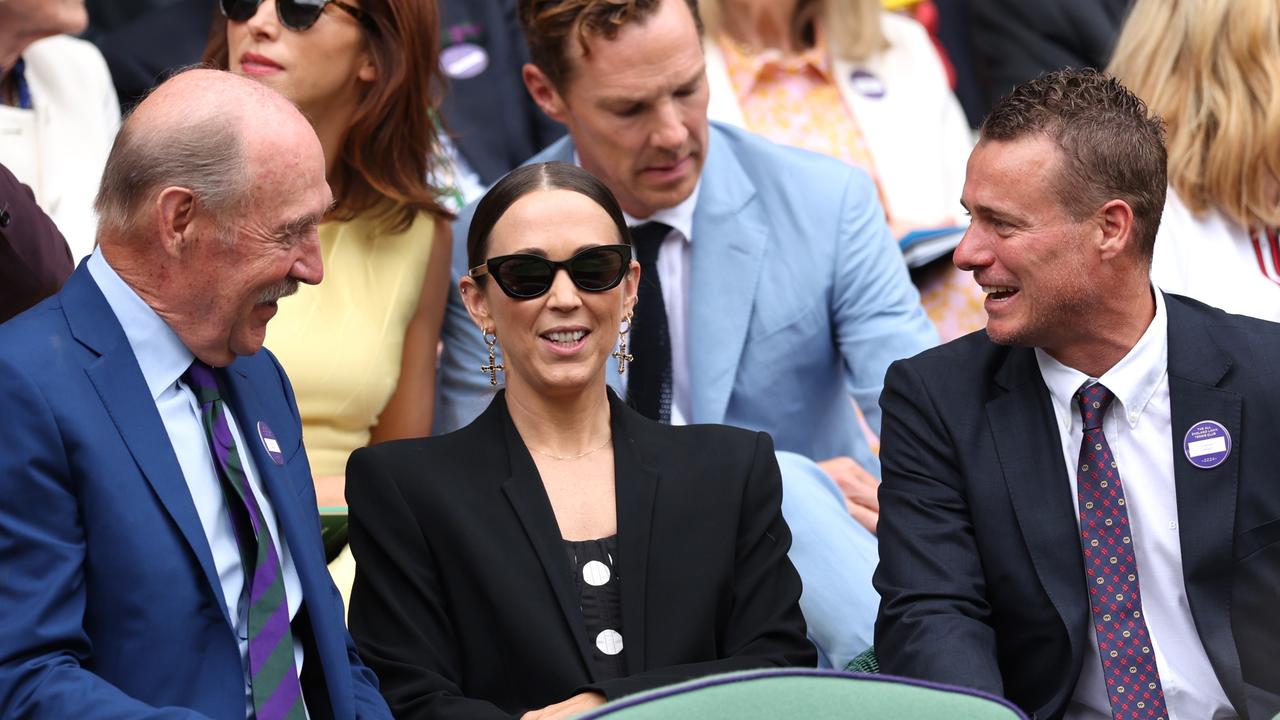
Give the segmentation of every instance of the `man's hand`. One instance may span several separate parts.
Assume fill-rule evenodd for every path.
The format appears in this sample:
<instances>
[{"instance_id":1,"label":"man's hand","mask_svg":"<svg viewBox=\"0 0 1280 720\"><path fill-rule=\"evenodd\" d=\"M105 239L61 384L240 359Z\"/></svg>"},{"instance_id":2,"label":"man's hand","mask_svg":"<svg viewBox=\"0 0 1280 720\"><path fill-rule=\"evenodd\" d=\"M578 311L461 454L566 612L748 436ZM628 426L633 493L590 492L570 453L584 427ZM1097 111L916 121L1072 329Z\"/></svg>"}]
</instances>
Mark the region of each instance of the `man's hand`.
<instances>
[{"instance_id":1,"label":"man's hand","mask_svg":"<svg viewBox=\"0 0 1280 720\"><path fill-rule=\"evenodd\" d=\"M845 496L846 506L851 516L874 535L877 527L879 512L878 493L879 481L852 459L842 456L816 463L834 480Z\"/></svg>"},{"instance_id":2,"label":"man's hand","mask_svg":"<svg viewBox=\"0 0 1280 720\"><path fill-rule=\"evenodd\" d=\"M527 712L522 716L522 720L557 720L570 718L605 704L606 700L602 694L593 691L589 691L574 696L562 702L550 705L543 708Z\"/></svg>"}]
</instances>

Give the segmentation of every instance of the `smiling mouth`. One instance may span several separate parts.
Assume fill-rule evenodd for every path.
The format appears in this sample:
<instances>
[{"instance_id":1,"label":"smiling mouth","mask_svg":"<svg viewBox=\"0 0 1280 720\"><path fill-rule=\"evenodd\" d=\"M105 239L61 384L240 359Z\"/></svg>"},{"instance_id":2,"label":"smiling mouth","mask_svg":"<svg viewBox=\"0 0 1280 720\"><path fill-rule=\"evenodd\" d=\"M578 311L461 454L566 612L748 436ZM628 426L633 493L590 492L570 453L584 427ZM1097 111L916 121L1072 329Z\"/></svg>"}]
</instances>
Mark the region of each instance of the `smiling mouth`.
<instances>
[{"instance_id":1,"label":"smiling mouth","mask_svg":"<svg viewBox=\"0 0 1280 720\"><path fill-rule=\"evenodd\" d=\"M1003 301L1007 300L1017 293L1018 289L1010 286L984 285L981 288L991 301Z\"/></svg>"},{"instance_id":2,"label":"smiling mouth","mask_svg":"<svg viewBox=\"0 0 1280 720\"><path fill-rule=\"evenodd\" d=\"M589 332L581 329L570 331L558 331L545 333L540 336L553 343L562 347L571 347L581 341Z\"/></svg>"}]
</instances>

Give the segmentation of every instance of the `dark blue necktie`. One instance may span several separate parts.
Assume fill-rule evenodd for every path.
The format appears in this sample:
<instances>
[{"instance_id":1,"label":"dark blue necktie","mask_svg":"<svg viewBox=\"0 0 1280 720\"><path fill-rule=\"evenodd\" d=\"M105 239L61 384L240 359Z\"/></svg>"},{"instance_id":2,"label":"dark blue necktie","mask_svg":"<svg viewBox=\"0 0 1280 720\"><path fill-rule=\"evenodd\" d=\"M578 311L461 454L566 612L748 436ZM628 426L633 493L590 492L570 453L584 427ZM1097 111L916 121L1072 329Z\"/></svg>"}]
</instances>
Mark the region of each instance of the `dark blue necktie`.
<instances>
[{"instance_id":1,"label":"dark blue necktie","mask_svg":"<svg viewBox=\"0 0 1280 720\"><path fill-rule=\"evenodd\" d=\"M631 233L641 271L640 285L632 324L632 353L635 359L631 362L627 393L628 404L642 414L663 423L670 423L672 396L672 356L666 309L657 264L659 249L672 228L662 223L648 222L631 229Z\"/></svg>"}]
</instances>

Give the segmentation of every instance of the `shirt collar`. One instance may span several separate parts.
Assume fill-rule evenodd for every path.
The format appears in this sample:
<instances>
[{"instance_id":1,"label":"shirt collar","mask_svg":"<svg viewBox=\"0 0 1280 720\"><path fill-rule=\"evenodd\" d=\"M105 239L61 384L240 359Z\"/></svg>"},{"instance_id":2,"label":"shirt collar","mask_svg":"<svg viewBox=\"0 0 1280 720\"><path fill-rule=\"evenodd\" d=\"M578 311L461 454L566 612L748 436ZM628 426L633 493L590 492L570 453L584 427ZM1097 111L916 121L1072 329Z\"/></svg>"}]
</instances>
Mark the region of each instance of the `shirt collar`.
<instances>
[{"instance_id":1,"label":"shirt collar","mask_svg":"<svg viewBox=\"0 0 1280 720\"><path fill-rule=\"evenodd\" d=\"M668 225L680 233L686 243L691 242L693 219L701 187L701 176L694 189L686 199L672 207L660 209L647 218L637 218L623 211L624 219L629 227L634 227L649 222L658 222ZM574 164L581 166L580 157L576 149L573 156Z\"/></svg>"},{"instance_id":2,"label":"shirt collar","mask_svg":"<svg viewBox=\"0 0 1280 720\"><path fill-rule=\"evenodd\" d=\"M1102 383L1118 400L1125 411L1125 420L1135 428L1143 412L1167 373L1168 328L1164 298L1159 289L1153 285L1151 289L1156 305L1155 316L1139 340L1123 358L1100 378L1092 378L1080 371L1062 364L1040 348L1035 348L1036 359L1055 408L1061 417L1069 418L1077 412L1074 395L1088 381Z\"/></svg>"},{"instance_id":3,"label":"shirt collar","mask_svg":"<svg viewBox=\"0 0 1280 720\"><path fill-rule=\"evenodd\" d=\"M826 83L833 82L832 61L827 49L824 36L819 31L813 46L798 53L788 55L777 49L766 49L756 52L749 51L722 33L717 42L725 61L726 67L740 100L750 96L756 85L768 71L775 69L782 73L796 75L810 70L814 72Z\"/></svg>"},{"instance_id":4,"label":"shirt collar","mask_svg":"<svg viewBox=\"0 0 1280 720\"><path fill-rule=\"evenodd\" d=\"M87 262L88 270L122 327L154 400L175 383L192 363L194 356L173 330L115 271L107 262L99 248L94 250Z\"/></svg>"}]
</instances>

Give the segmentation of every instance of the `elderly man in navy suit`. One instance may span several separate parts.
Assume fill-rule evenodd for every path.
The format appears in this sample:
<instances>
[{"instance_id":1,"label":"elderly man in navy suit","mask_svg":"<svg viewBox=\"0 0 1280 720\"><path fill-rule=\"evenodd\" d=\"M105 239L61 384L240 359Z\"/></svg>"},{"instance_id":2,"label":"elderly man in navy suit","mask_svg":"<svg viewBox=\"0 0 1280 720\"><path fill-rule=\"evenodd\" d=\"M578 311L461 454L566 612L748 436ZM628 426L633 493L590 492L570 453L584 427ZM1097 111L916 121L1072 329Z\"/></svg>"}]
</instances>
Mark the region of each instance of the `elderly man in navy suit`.
<instances>
[{"instance_id":1,"label":"elderly man in navy suit","mask_svg":"<svg viewBox=\"0 0 1280 720\"><path fill-rule=\"evenodd\" d=\"M279 298L323 277L316 229L331 204L321 145L305 118L281 96L249 80L216 71L194 70L167 81L137 108L114 143L98 198L99 246L57 294L0 327L0 674L0 716L30 718L199 718L276 720L390 718L372 673L359 661L343 623L341 603L325 568L310 472L302 445L298 411L282 368L261 344Z\"/></svg>"},{"instance_id":2,"label":"elderly man in navy suit","mask_svg":"<svg viewBox=\"0 0 1280 720\"><path fill-rule=\"evenodd\" d=\"M973 687L1006 696L1039 718L1082 720L1142 718L1270 720L1280 707L1280 626L1274 616L1280 584L1280 446L1273 434L1280 421L1280 388L1273 376L1280 349L1280 325L1233 315L1152 287L1148 274L1167 183L1162 123L1114 79L1093 71L1061 71L1020 86L992 110L970 159L962 199L973 220L954 258L987 292L988 328L890 367L883 395L881 563L874 579L883 598L875 638L882 669L889 673Z\"/></svg>"}]
</instances>

